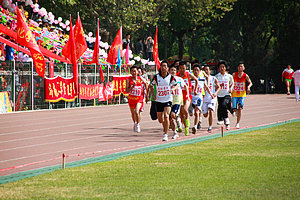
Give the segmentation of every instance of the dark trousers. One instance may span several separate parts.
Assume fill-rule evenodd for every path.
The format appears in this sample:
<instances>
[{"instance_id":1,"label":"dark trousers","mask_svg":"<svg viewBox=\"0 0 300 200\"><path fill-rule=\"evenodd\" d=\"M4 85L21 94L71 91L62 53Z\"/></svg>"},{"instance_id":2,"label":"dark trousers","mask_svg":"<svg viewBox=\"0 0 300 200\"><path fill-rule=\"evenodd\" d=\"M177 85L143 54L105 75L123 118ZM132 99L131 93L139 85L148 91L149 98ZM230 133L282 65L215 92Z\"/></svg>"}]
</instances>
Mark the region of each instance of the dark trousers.
<instances>
[{"instance_id":1,"label":"dark trousers","mask_svg":"<svg viewBox=\"0 0 300 200\"><path fill-rule=\"evenodd\" d=\"M151 101L150 114L152 120L157 120L158 119L157 115L156 102L155 101Z\"/></svg>"},{"instance_id":2,"label":"dark trousers","mask_svg":"<svg viewBox=\"0 0 300 200\"><path fill-rule=\"evenodd\" d=\"M218 97L218 108L217 113L218 121L222 121L226 118L228 118L228 111L226 110L232 111L231 104L231 96L228 95L223 97Z\"/></svg>"}]
</instances>

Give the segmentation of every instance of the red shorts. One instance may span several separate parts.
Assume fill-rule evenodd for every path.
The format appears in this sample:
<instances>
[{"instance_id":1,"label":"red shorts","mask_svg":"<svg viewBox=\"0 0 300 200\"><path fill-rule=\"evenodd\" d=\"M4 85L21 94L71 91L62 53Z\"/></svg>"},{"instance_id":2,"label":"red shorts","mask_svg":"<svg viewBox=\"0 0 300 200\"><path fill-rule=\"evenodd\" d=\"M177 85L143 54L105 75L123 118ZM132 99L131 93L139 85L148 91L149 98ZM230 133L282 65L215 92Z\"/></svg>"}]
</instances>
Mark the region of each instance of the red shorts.
<instances>
[{"instance_id":1,"label":"red shorts","mask_svg":"<svg viewBox=\"0 0 300 200\"><path fill-rule=\"evenodd\" d=\"M128 100L128 104L130 108L135 109L137 104L137 103L141 103L142 104L141 108L143 108L143 98L139 97L130 97L129 95Z\"/></svg>"}]
</instances>

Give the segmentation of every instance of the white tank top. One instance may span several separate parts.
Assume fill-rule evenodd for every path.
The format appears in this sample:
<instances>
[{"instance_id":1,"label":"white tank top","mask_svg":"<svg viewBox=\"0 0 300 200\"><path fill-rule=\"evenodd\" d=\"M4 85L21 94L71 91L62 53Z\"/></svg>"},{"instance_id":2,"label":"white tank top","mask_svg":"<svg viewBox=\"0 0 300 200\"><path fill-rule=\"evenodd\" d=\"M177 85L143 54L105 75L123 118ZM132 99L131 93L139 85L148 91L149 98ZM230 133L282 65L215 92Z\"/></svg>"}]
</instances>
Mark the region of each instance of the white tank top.
<instances>
[{"instance_id":1,"label":"white tank top","mask_svg":"<svg viewBox=\"0 0 300 200\"><path fill-rule=\"evenodd\" d=\"M215 77L210 75L208 78L208 79L209 80L205 79L206 83L212 94L216 93L215 92L215 79L216 79ZM213 99L209 93L205 90L205 93L204 102L211 102L216 101L217 98L215 98Z\"/></svg>"},{"instance_id":2,"label":"white tank top","mask_svg":"<svg viewBox=\"0 0 300 200\"><path fill-rule=\"evenodd\" d=\"M156 74L153 78L151 82L151 85L156 85L156 99L155 101L163 103L165 103L173 100L171 90L171 86L173 86L177 85L177 82L173 75L168 74L164 79L160 74Z\"/></svg>"}]
</instances>

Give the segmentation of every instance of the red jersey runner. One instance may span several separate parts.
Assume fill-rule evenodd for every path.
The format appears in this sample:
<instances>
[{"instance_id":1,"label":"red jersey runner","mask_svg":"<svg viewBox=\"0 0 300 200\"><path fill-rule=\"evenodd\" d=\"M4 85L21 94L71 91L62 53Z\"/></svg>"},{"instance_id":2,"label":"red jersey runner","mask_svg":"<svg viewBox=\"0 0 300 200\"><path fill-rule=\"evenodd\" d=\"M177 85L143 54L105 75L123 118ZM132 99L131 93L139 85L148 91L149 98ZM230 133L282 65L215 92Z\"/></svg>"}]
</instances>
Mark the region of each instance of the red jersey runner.
<instances>
[{"instance_id":1,"label":"red jersey runner","mask_svg":"<svg viewBox=\"0 0 300 200\"><path fill-rule=\"evenodd\" d=\"M128 103L130 108L136 108L137 103L142 103L142 108L143 106L143 101L144 95L143 84L141 80L141 77L137 77L137 80L135 85L131 91L129 92L128 99ZM129 77L129 86L131 87L134 83L134 82L132 78L133 77Z\"/></svg>"}]
</instances>

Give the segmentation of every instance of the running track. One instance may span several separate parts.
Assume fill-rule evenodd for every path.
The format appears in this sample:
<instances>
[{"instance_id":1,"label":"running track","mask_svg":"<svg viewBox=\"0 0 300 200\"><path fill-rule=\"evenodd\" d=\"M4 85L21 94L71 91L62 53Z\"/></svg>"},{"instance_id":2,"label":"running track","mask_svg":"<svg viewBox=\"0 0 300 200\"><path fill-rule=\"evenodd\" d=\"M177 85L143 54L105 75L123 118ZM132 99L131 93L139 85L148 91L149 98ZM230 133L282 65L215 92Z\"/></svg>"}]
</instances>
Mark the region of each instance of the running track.
<instances>
[{"instance_id":1,"label":"running track","mask_svg":"<svg viewBox=\"0 0 300 200\"><path fill-rule=\"evenodd\" d=\"M5 114L0 114L0 176L12 174L23 171L61 164L63 152L67 155L66 161L68 162L120 152L163 143L162 140L162 129L160 124L156 121L151 120L149 114L149 103L142 114L142 120L141 124L142 132L137 135L132 132L132 123L129 110L128 105L105 106L58 110L46 110L30 112L21 112ZM242 119L240 124L241 128L257 126L296 118L300 118L300 102L296 102L293 95L289 96L285 95L249 95L246 99ZM207 135L207 119L203 119L203 128L196 135L184 136L181 132L179 140ZM216 120L214 120L214 125L212 134L220 133L220 126L216 126ZM231 126L235 126L235 119L230 115ZM172 142L171 138L172 132L169 135L169 142Z\"/></svg>"}]
</instances>

